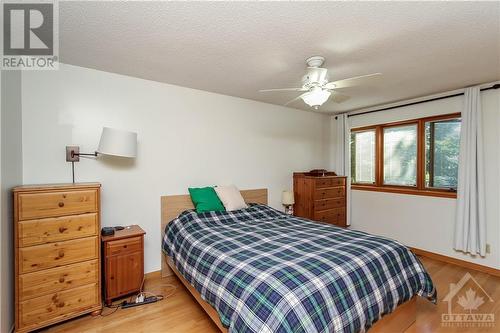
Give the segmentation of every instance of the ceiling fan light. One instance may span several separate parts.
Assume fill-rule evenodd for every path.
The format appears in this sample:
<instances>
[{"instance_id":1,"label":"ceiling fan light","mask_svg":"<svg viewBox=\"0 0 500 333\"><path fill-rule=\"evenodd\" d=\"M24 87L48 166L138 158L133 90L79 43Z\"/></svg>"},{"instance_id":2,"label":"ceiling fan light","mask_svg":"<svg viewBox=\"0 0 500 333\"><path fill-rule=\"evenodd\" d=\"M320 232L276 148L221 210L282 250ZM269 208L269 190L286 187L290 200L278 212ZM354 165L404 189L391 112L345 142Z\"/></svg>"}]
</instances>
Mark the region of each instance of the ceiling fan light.
<instances>
[{"instance_id":1,"label":"ceiling fan light","mask_svg":"<svg viewBox=\"0 0 500 333\"><path fill-rule=\"evenodd\" d=\"M327 101L331 94L331 92L326 90L318 89L319 90L314 90L301 96L302 100L308 105L316 109Z\"/></svg>"}]
</instances>

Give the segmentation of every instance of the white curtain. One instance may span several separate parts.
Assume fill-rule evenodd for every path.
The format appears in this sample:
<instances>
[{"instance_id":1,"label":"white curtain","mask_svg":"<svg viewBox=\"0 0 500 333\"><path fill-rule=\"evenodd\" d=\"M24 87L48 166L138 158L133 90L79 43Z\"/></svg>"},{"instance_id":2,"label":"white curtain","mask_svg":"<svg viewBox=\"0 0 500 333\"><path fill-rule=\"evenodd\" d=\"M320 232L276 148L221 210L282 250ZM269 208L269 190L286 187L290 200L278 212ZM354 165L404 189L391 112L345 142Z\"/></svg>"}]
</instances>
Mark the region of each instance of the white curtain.
<instances>
[{"instance_id":1,"label":"white curtain","mask_svg":"<svg viewBox=\"0 0 500 333\"><path fill-rule=\"evenodd\" d=\"M462 112L459 165L457 197L456 222L455 226L454 249L475 255L478 254L482 256L486 255L486 225L485 214L484 169L482 127L482 117L480 87L473 87L465 89L465 99Z\"/></svg>"},{"instance_id":2,"label":"white curtain","mask_svg":"<svg viewBox=\"0 0 500 333\"><path fill-rule=\"evenodd\" d=\"M336 127L336 134L335 155L335 159L334 163L335 167L334 171L339 175L347 176L347 195L346 222L349 226L351 221L350 188L350 127L349 127L347 114L342 114L335 117Z\"/></svg>"}]
</instances>

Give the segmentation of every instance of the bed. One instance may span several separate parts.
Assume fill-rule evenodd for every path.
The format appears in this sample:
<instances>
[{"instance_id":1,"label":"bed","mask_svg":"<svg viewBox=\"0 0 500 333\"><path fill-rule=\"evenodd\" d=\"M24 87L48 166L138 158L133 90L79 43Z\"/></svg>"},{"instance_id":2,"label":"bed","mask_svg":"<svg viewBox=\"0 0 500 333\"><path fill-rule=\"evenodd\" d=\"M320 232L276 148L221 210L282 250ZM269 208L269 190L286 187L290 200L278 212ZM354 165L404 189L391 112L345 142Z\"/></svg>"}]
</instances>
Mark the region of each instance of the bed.
<instances>
[{"instance_id":1,"label":"bed","mask_svg":"<svg viewBox=\"0 0 500 333\"><path fill-rule=\"evenodd\" d=\"M426 271L416 257L408 248L392 240L286 215L267 206L267 189L241 191L246 203L253 203L249 208L233 212L195 213L189 195L162 197L162 227L164 231L162 249L165 258L162 270L165 275L175 273L220 329L224 332L356 332L361 331L402 332L415 321L416 295L422 296L432 301L436 300L436 291Z\"/></svg>"}]
</instances>

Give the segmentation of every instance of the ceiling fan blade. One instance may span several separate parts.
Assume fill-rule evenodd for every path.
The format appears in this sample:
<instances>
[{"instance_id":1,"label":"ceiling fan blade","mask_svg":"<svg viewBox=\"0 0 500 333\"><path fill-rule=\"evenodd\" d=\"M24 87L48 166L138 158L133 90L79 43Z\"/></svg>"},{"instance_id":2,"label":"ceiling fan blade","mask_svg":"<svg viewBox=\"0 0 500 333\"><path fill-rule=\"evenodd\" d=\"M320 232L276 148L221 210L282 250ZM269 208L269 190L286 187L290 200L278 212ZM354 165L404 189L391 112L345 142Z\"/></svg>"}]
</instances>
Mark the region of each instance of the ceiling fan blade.
<instances>
[{"instance_id":1,"label":"ceiling fan blade","mask_svg":"<svg viewBox=\"0 0 500 333\"><path fill-rule=\"evenodd\" d=\"M345 88L362 85L372 83L381 77L381 73L372 73L374 74L370 74L349 78L345 79L327 83L324 87L324 88L329 89L338 89Z\"/></svg>"},{"instance_id":2,"label":"ceiling fan blade","mask_svg":"<svg viewBox=\"0 0 500 333\"><path fill-rule=\"evenodd\" d=\"M296 101L302 97L303 96L307 94L307 92L303 94L302 94L291 100L285 103L284 106L286 106Z\"/></svg>"},{"instance_id":3,"label":"ceiling fan blade","mask_svg":"<svg viewBox=\"0 0 500 333\"><path fill-rule=\"evenodd\" d=\"M282 91L306 91L302 88L278 88L274 89L264 89L258 91L260 92L265 92Z\"/></svg>"},{"instance_id":4,"label":"ceiling fan blade","mask_svg":"<svg viewBox=\"0 0 500 333\"><path fill-rule=\"evenodd\" d=\"M350 96L342 94L339 93L334 91L331 96L330 99L332 101L336 103L341 103L346 101L351 98Z\"/></svg>"},{"instance_id":5,"label":"ceiling fan blade","mask_svg":"<svg viewBox=\"0 0 500 333\"><path fill-rule=\"evenodd\" d=\"M328 70L326 68L314 67L308 67L308 73L309 81L312 82L317 82L321 83L327 81L327 74Z\"/></svg>"}]
</instances>

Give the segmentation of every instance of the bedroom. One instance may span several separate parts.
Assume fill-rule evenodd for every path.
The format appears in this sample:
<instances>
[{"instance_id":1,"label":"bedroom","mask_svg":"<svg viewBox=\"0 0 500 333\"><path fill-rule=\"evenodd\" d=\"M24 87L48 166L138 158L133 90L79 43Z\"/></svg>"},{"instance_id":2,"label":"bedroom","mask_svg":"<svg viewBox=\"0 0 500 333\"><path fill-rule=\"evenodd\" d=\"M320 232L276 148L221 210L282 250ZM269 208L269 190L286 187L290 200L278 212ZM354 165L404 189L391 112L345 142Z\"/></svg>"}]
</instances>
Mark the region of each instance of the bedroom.
<instances>
[{"instance_id":1,"label":"bedroom","mask_svg":"<svg viewBox=\"0 0 500 333\"><path fill-rule=\"evenodd\" d=\"M343 215L335 219L349 225L344 228L328 225L328 232L362 232L403 243L410 259L420 261L437 290L437 305L419 296L411 298L413 310L385 304L397 313L361 311L383 330L414 332L498 331L500 292L500 89L495 89L500 82L500 2L124 2L59 1L52 6L54 53L60 61L55 68L5 68L10 64L2 61L1 130L1 265L1 332L41 330L54 331L127 331L218 332L221 322L216 310L215 321L191 294L198 292L188 290L169 268L162 250L162 233L175 211L165 198L189 194L189 189L235 184L239 190L260 190L248 200L283 212L293 197L296 221L319 220L318 216L302 213L304 195L294 185L294 174L322 168L341 177L312 178L315 184L325 181L345 190L344 201L327 212ZM141 240L136 269L122 274L140 289L145 275L144 290L165 299L131 308L106 307L106 291L94 291L101 316L88 316L89 309L64 309L73 299L42 302L48 295L60 299L68 289L34 290L32 295L18 295L23 279L61 271L81 260L71 261L70 251L48 267L23 269L19 256L33 248L35 262L41 248L76 241L60 220L66 218L60 213L22 216L21 204L14 202L13 189L20 197L90 191L93 200L95 253L83 261L107 262L106 241L127 242L117 237L130 229L116 230L115 235L101 236L101 227L138 225L145 233L134 236ZM63 239L20 242L21 225L27 225L33 221L33 234L52 222ZM483 322L449 321L448 305L453 303L453 313L494 314ZM481 136L480 157L459 159L459 150ZM457 301L470 287L483 302L466 311ZM465 112L475 107L483 119L468 118L469 139L461 138ZM317 108L309 98L318 84L329 98ZM105 267L95 266L95 283L110 286ZM451 284L467 283L451 302L445 300ZM57 200L39 209L69 209L71 203ZM474 231L478 239L475 249L459 250L464 236L474 244ZM458 167L481 170L478 177L459 175ZM114 306L137 295L135 290L110 302ZM131 154L108 153L103 149L106 141L112 149L128 149ZM68 183L69 188L42 188L42 184ZM180 208L187 209L192 199L181 197ZM294 91L259 92L275 88L298 88ZM55 306L56 316L37 312ZM66 147L79 147L77 154L67 156ZM457 218L468 206L472 218ZM435 132L443 124L455 131ZM232 325L228 331L241 332L244 328ZM354 80L343 80L367 74L378 74ZM90 211L65 211L70 216ZM70 188L74 177L75 183L86 188ZM392 328L391 320L406 327ZM480 198L470 193L477 186ZM337 205L325 197L321 203ZM30 304L30 314L20 305ZM355 324L346 331L360 331ZM325 331L341 331L336 325ZM171 276L161 278L161 269ZM441 177L431 177L439 169ZM315 221L311 228L324 225Z\"/></svg>"}]
</instances>

